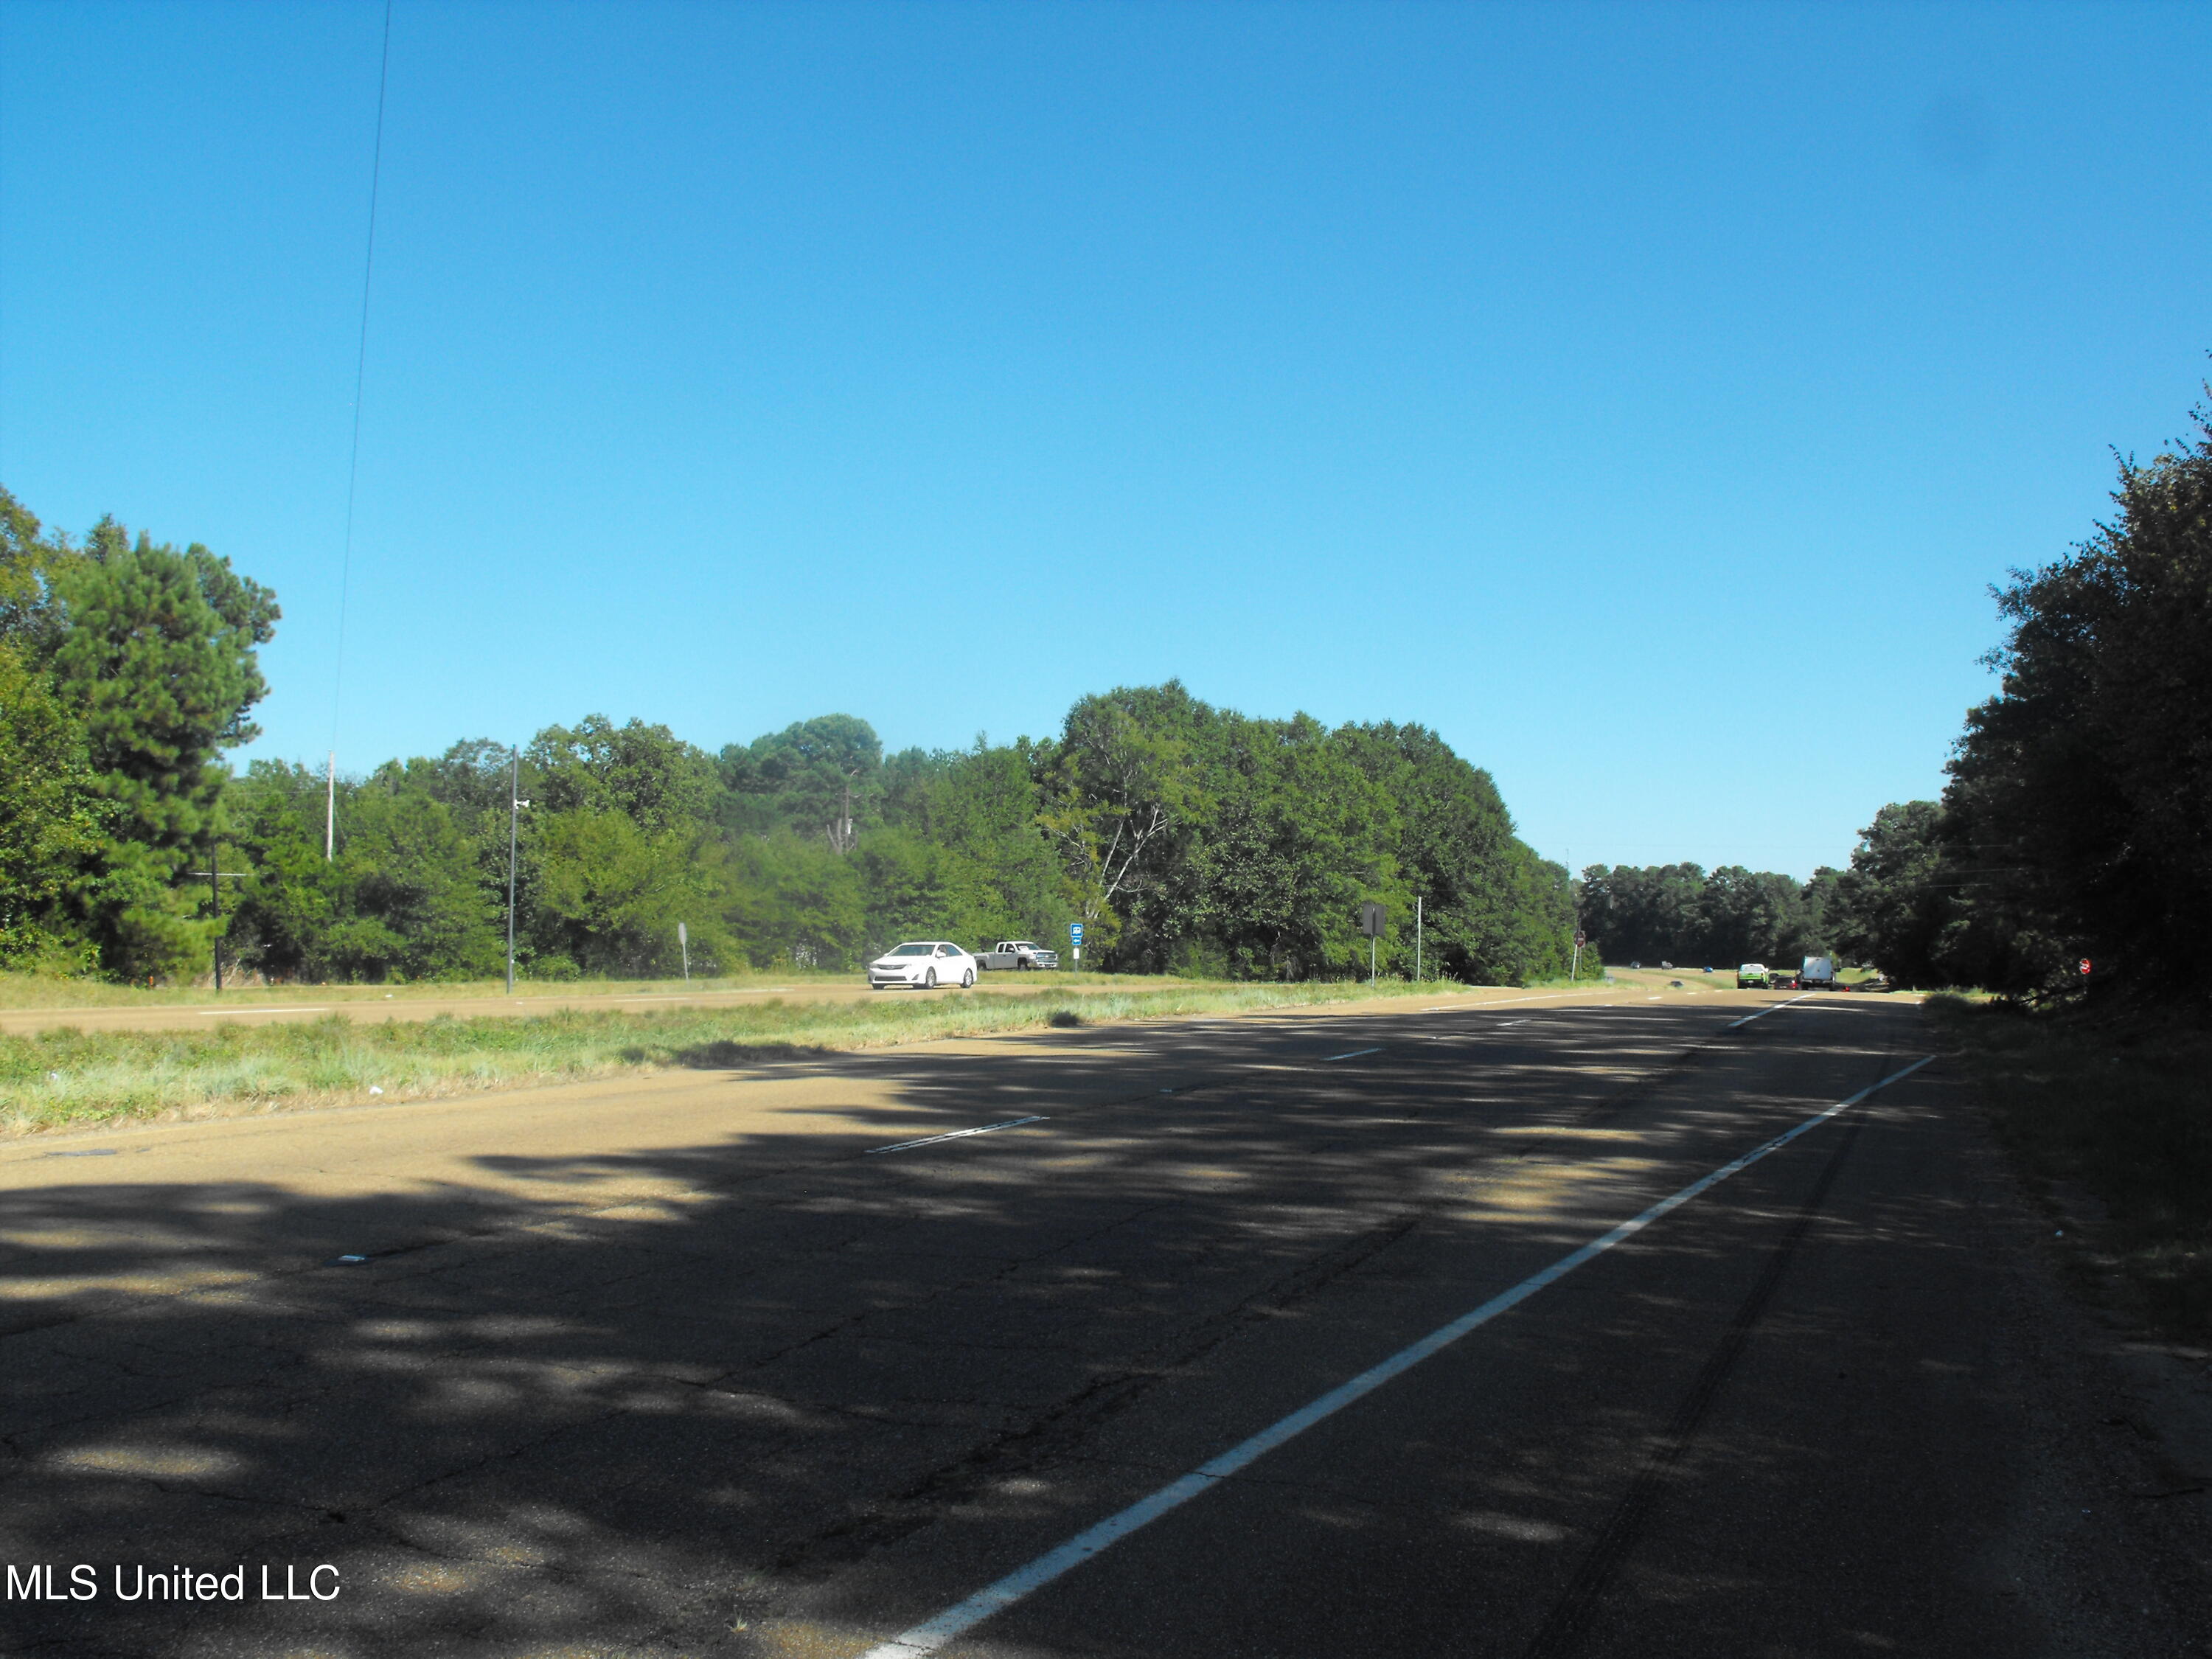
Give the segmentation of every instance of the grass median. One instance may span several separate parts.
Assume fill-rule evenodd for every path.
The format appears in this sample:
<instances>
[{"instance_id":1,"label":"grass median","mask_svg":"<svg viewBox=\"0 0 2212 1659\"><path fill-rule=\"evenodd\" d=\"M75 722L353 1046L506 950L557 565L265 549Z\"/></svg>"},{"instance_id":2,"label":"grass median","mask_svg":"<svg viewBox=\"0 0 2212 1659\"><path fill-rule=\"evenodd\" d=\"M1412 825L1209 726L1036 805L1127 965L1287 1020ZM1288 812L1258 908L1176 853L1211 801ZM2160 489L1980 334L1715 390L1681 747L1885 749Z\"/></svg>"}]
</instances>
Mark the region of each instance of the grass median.
<instances>
[{"instance_id":1,"label":"grass median","mask_svg":"<svg viewBox=\"0 0 2212 1659\"><path fill-rule=\"evenodd\" d=\"M629 1011L566 1009L529 1017L456 1018L368 1023L343 1017L255 1024L223 1023L206 1030L84 1031L64 1028L0 1038L0 1128L20 1133L112 1121L422 1097L605 1076L628 1071L738 1067L769 1060L923 1041L1192 1014L1242 1012L1399 995L1449 996L1466 988L1385 981L1373 988L1358 983L1183 985L1147 990L1079 987L994 996L887 994L852 1002L770 1001L735 1007Z\"/></svg>"},{"instance_id":2,"label":"grass median","mask_svg":"<svg viewBox=\"0 0 2212 1659\"><path fill-rule=\"evenodd\" d=\"M2071 1260L2096 1289L2118 1295L2131 1312L2172 1334L2199 1341L2212 1336L2212 1033L2189 1024L2093 1024L1952 997L1932 997L1928 1010L1959 1043L1981 1083L1998 1133L2027 1176L2068 1219Z\"/></svg>"}]
</instances>

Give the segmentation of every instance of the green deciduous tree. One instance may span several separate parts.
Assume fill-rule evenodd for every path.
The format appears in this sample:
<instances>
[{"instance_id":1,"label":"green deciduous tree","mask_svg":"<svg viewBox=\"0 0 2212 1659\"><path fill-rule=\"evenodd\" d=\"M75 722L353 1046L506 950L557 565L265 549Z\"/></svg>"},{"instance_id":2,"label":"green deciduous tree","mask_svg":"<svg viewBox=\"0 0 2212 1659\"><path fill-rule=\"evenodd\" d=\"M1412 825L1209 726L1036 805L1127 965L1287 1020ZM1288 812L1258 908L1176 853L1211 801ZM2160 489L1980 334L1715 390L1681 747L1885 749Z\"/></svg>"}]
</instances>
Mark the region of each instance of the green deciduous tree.
<instances>
[{"instance_id":1,"label":"green deciduous tree","mask_svg":"<svg viewBox=\"0 0 2212 1659\"><path fill-rule=\"evenodd\" d=\"M2136 986L2148 994L2195 995L2212 988L2212 964L2203 945L2212 925L2212 427L2200 409L2196 438L2146 464L2121 464L2116 518L2069 556L2014 577L1997 596L2008 635L1990 661L2002 674L2000 693L1972 711L1952 763L1943 806L1959 879L1972 885L1984 978L2026 990L2067 981L2077 954L2101 961L2100 983Z\"/></svg>"},{"instance_id":2,"label":"green deciduous tree","mask_svg":"<svg viewBox=\"0 0 2212 1659\"><path fill-rule=\"evenodd\" d=\"M585 808L550 814L537 822L531 848L536 874L530 931L542 962L557 960L583 972L639 975L673 972L680 959L677 926L685 924L692 935L694 960L705 971L737 955L719 920L724 911L726 852L690 823L647 830L623 813Z\"/></svg>"},{"instance_id":3,"label":"green deciduous tree","mask_svg":"<svg viewBox=\"0 0 2212 1659\"><path fill-rule=\"evenodd\" d=\"M867 721L847 714L831 714L799 722L744 745L727 745L719 757L724 788L723 821L733 830L758 835L781 830L803 836L821 836L835 852L852 852L860 833L874 822L882 760L881 744Z\"/></svg>"},{"instance_id":4,"label":"green deciduous tree","mask_svg":"<svg viewBox=\"0 0 2212 1659\"><path fill-rule=\"evenodd\" d=\"M534 795L544 812L556 814L576 810L617 812L647 835L705 823L714 811L720 785L714 761L701 750L676 738L667 726L632 720L618 728L604 715L592 714L572 728L549 726L537 734L525 756L532 771ZM482 770L486 757L477 758L474 769Z\"/></svg>"},{"instance_id":5,"label":"green deciduous tree","mask_svg":"<svg viewBox=\"0 0 2212 1659\"><path fill-rule=\"evenodd\" d=\"M1216 720L1212 710L1172 680L1158 688L1124 688L1081 699L1070 709L1058 742L1038 746L1034 766L1042 795L1038 818L1059 860L1072 907L1086 926L1086 949L1110 957L1126 920L1175 862L1202 806L1203 773L1196 763L1200 744Z\"/></svg>"},{"instance_id":6,"label":"green deciduous tree","mask_svg":"<svg viewBox=\"0 0 2212 1659\"><path fill-rule=\"evenodd\" d=\"M754 966L848 969L859 965L869 910L863 891L865 853L860 860L837 853L823 840L781 830L769 836L741 837L732 848L724 913L726 925Z\"/></svg>"}]
</instances>

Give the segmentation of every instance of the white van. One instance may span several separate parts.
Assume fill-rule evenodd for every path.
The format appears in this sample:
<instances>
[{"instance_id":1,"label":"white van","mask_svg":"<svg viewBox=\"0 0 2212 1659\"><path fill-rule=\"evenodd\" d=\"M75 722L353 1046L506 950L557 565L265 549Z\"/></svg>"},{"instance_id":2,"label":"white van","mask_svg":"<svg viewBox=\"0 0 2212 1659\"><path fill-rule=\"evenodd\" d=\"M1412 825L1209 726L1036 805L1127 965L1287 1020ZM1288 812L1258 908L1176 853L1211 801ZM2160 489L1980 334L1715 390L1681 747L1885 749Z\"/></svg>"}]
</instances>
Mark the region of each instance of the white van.
<instances>
[{"instance_id":1,"label":"white van","mask_svg":"<svg viewBox=\"0 0 2212 1659\"><path fill-rule=\"evenodd\" d=\"M1826 957L1808 957L1804 958L1798 980L1800 988L1805 990L1834 990L1837 987L1837 969L1833 958Z\"/></svg>"}]
</instances>

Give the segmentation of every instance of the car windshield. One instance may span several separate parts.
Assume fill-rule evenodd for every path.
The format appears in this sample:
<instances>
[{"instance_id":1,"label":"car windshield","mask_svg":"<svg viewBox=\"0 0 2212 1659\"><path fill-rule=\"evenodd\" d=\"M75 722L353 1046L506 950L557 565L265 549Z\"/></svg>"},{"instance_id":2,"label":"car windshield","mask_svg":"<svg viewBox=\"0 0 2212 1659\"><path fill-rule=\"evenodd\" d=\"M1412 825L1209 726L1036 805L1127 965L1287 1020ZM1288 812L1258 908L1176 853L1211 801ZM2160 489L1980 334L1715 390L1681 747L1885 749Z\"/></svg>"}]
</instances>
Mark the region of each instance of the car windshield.
<instances>
[{"instance_id":1,"label":"car windshield","mask_svg":"<svg viewBox=\"0 0 2212 1659\"><path fill-rule=\"evenodd\" d=\"M887 954L893 957L926 957L933 954L934 945L926 943L908 943L900 945Z\"/></svg>"}]
</instances>

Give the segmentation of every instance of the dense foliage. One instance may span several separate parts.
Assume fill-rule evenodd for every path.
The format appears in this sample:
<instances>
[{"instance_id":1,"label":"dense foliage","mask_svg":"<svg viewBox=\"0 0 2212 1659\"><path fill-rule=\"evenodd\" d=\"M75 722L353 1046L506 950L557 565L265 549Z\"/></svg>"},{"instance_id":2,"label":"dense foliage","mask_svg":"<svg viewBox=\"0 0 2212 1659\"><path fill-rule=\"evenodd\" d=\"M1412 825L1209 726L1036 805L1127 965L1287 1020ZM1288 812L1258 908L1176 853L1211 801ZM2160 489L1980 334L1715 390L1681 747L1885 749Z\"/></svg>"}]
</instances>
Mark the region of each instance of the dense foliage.
<instances>
[{"instance_id":1,"label":"dense foliage","mask_svg":"<svg viewBox=\"0 0 2212 1659\"><path fill-rule=\"evenodd\" d=\"M0 496L0 750L14 761L7 789L26 817L7 830L8 886L0 891L0 933L13 960L93 962L131 978L205 956L214 932L185 876L216 830L227 771L219 754L257 734L246 714L265 692L254 648L270 637L279 614L272 595L197 544L180 551L103 519L81 546L45 532L37 520L3 490Z\"/></svg>"},{"instance_id":2,"label":"dense foliage","mask_svg":"<svg viewBox=\"0 0 2212 1659\"><path fill-rule=\"evenodd\" d=\"M161 547L105 520L79 545L53 535L0 492L0 964L178 978L204 972L219 936L226 962L277 979L384 981L490 976L506 962L511 782L520 797L514 866L517 962L533 977L674 973L684 925L695 971L802 965L848 969L900 937L1064 939L1067 922L1086 923L1086 965L1287 981L1350 975L1368 963L1357 907L1380 899L1390 913L1382 962L1410 970L1415 900L1421 900L1430 973L1517 983L1566 971L1574 923L1566 875L1520 842L1492 781L1422 726L1258 720L1204 704L1176 683L1083 698L1051 738L886 756L865 720L833 714L708 754L660 726L593 717L544 729L517 755L486 738L336 781L335 848L325 856L325 777L302 766L260 760L234 776L220 755L254 734L246 715L265 690L254 655L278 618L272 596L201 547ZM207 872L227 872L219 921Z\"/></svg>"},{"instance_id":3,"label":"dense foliage","mask_svg":"<svg viewBox=\"0 0 2212 1659\"><path fill-rule=\"evenodd\" d=\"M2199 410L2197 439L2145 465L2121 464L2116 519L2063 560L2014 576L1996 597L2009 630L1990 662L2002 675L1999 693L1969 713L1941 801L1889 805L1868 830L1842 882L1854 947L1899 979L1926 985L1966 984L2039 995L2082 984L2078 961L2092 961L2091 987L2197 999L2212 983L2212 428Z\"/></svg>"}]
</instances>

